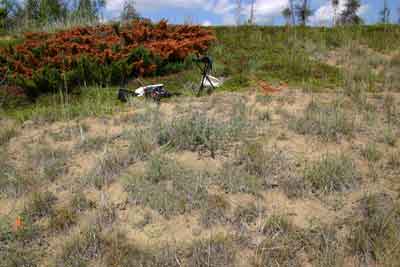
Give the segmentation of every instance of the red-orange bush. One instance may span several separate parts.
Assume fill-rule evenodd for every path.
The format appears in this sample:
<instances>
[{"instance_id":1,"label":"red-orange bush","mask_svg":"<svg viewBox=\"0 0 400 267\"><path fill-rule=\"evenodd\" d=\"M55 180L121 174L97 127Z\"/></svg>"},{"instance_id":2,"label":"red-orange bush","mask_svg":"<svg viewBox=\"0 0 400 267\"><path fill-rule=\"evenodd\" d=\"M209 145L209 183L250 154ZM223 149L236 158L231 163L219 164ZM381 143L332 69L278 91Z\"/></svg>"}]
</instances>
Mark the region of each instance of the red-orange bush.
<instances>
[{"instance_id":1,"label":"red-orange bush","mask_svg":"<svg viewBox=\"0 0 400 267\"><path fill-rule=\"evenodd\" d=\"M104 25L93 27L80 27L55 33L26 33L24 40L21 44L0 50L0 80L6 76L9 83L13 82L24 88L28 94L34 96L44 92L54 90L66 83L72 86L81 82L97 82L101 84L116 82L121 79L131 76L148 75L161 73L170 64L181 62L191 54L204 52L215 38L213 32L198 26L176 25L168 25L165 21L155 24L139 21L135 21L126 26L112 25Z\"/></svg>"}]
</instances>

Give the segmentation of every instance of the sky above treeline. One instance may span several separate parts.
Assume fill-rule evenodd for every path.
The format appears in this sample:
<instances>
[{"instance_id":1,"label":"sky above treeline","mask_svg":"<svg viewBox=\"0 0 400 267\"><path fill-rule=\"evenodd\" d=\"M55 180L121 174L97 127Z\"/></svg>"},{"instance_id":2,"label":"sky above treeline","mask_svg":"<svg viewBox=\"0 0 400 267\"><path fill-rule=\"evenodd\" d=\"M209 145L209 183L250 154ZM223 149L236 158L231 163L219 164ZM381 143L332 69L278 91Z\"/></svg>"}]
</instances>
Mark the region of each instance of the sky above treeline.
<instances>
[{"instance_id":1,"label":"sky above treeline","mask_svg":"<svg viewBox=\"0 0 400 267\"><path fill-rule=\"evenodd\" d=\"M157 21L161 19L166 19L172 23L177 23L190 22L205 25L228 25L236 23L236 0L136 0L136 5L139 12L142 16ZM284 23L281 13L284 8L288 6L288 0L256 0L256 21L258 24L279 25ZM309 0L314 14L310 19L309 23L313 25L328 25L332 23L333 9L331 5L331 0ZM380 19L379 11L382 10L384 0L361 0L362 5L358 14L369 24L376 23ZM107 7L103 12L105 18L109 20L117 19L123 7L124 0L108 0ZM400 0L387 0L391 13L391 19L393 22L398 21L399 16ZM242 20L248 19L250 12L250 6L251 0L242 0L243 4L243 11ZM342 8L347 0L340 0L340 8Z\"/></svg>"}]
</instances>

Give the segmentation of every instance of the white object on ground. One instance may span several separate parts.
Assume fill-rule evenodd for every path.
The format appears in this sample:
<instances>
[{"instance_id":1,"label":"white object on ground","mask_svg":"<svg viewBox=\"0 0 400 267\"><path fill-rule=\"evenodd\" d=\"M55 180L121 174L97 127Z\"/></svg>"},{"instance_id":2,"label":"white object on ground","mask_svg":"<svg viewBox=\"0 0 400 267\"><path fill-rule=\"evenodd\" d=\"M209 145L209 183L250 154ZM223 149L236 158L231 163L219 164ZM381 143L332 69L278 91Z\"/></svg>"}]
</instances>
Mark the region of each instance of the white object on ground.
<instances>
[{"instance_id":1,"label":"white object on ground","mask_svg":"<svg viewBox=\"0 0 400 267\"><path fill-rule=\"evenodd\" d=\"M136 94L141 97L146 95L145 94L146 90L147 90L160 87L164 87L164 84L158 84L154 85L144 86L137 89L135 91Z\"/></svg>"},{"instance_id":2,"label":"white object on ground","mask_svg":"<svg viewBox=\"0 0 400 267\"><path fill-rule=\"evenodd\" d=\"M223 81L217 78L210 75L207 75L208 79L205 79L204 84L205 87L212 87L212 86L216 87L220 87L223 83Z\"/></svg>"}]
</instances>

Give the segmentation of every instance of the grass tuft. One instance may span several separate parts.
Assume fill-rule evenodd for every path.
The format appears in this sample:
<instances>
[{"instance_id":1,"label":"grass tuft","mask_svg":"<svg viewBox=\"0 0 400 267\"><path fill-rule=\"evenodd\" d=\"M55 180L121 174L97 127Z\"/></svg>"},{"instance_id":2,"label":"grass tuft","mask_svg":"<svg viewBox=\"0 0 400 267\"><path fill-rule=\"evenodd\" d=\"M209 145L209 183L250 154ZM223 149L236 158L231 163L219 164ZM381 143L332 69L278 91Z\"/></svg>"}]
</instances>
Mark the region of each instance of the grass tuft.
<instances>
[{"instance_id":1,"label":"grass tuft","mask_svg":"<svg viewBox=\"0 0 400 267\"><path fill-rule=\"evenodd\" d=\"M398 258L394 255L399 255L400 251L399 242L400 244L400 207L399 203L394 202L390 196L384 193L370 195L363 198L360 203L361 216L353 217L351 225L351 234L349 240L352 252L359 257L360 261L367 264L371 259L377 262L378 266L395 266L398 262Z\"/></svg>"},{"instance_id":2,"label":"grass tuft","mask_svg":"<svg viewBox=\"0 0 400 267\"><path fill-rule=\"evenodd\" d=\"M359 176L354 163L351 158L343 154L335 155L337 154L326 154L318 161L314 162L310 165L306 166L304 179L308 182L313 190L319 193L325 193L340 192L348 190L352 188L357 185L357 181Z\"/></svg>"},{"instance_id":3,"label":"grass tuft","mask_svg":"<svg viewBox=\"0 0 400 267\"><path fill-rule=\"evenodd\" d=\"M269 266L273 267L284 266L300 266L299 252L301 251L304 245L302 240L303 238L301 232L292 225L284 215L272 215L266 222L262 230L263 233L266 237L264 241L258 246L253 264L253 266Z\"/></svg>"},{"instance_id":4,"label":"grass tuft","mask_svg":"<svg viewBox=\"0 0 400 267\"><path fill-rule=\"evenodd\" d=\"M338 141L341 136L351 136L354 130L354 121L348 118L345 111L342 106L338 103L331 104L327 106L312 101L306 109L303 117L297 118L291 118L289 121L289 128L299 134L306 135L316 135L327 141Z\"/></svg>"},{"instance_id":5,"label":"grass tuft","mask_svg":"<svg viewBox=\"0 0 400 267\"><path fill-rule=\"evenodd\" d=\"M107 185L110 185L119 174L129 165L130 161L126 155L118 154L115 152L107 152L106 150L105 154L100 157L97 162L95 167L91 171L87 177L87 181L98 189L100 189Z\"/></svg>"},{"instance_id":6,"label":"grass tuft","mask_svg":"<svg viewBox=\"0 0 400 267\"><path fill-rule=\"evenodd\" d=\"M194 209L199 209L205 205L207 201L207 177L197 173L192 172L182 168L175 162L170 159L157 155L153 155L146 167L145 175L138 175L129 177L125 177L125 186L126 190L129 194L131 202L151 208L157 211L161 214L167 217L184 213L189 212Z\"/></svg>"}]
</instances>

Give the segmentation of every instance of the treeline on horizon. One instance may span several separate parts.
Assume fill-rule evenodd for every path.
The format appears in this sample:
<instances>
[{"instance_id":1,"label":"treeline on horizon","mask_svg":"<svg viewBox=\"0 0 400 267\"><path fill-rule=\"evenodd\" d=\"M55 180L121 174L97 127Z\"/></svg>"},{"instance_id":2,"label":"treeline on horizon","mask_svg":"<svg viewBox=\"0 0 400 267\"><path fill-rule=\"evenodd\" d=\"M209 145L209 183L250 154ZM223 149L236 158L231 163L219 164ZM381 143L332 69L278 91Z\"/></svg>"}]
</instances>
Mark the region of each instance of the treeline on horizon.
<instances>
[{"instance_id":1,"label":"treeline on horizon","mask_svg":"<svg viewBox=\"0 0 400 267\"><path fill-rule=\"evenodd\" d=\"M40 28L40 26L56 23L74 24L81 25L99 22L103 19L102 12L106 5L106 0L25 0L21 3L16 0L0 0L0 31L10 31L16 29L29 29L33 27ZM139 14L135 8L135 0L125 0L120 17L121 20L130 20L140 18Z\"/></svg>"},{"instance_id":2,"label":"treeline on horizon","mask_svg":"<svg viewBox=\"0 0 400 267\"><path fill-rule=\"evenodd\" d=\"M17 29L24 31L33 28L39 28L44 25L55 23L74 25L81 25L97 23L103 20L102 13L108 0L26 0L22 1L14 0L0 0L0 33L10 31ZM343 8L340 8L340 0L330 0L333 8L332 21L331 25L345 25L364 24L363 19L357 14L361 7L361 0L347 0ZM285 19L287 25L300 25L304 26L308 24L311 17L315 12L311 7L311 0L289 0L287 7L282 10L281 14ZM252 0L250 13L246 15L243 5L243 0L238 0L236 3L236 24L257 24L255 17L257 10L256 0ZM121 13L118 19L124 21L141 18L135 6L135 0L125 0L122 9ZM382 1L382 9L378 11L380 16L377 23L389 24L395 21L393 18L396 11L391 10L386 0ZM399 16L396 23L400 23L400 6L398 10Z\"/></svg>"}]
</instances>

